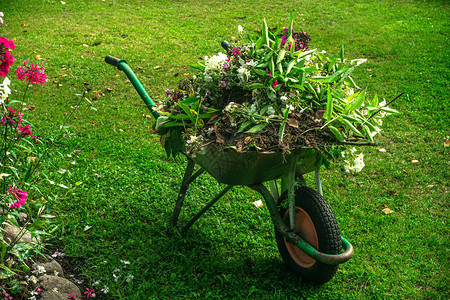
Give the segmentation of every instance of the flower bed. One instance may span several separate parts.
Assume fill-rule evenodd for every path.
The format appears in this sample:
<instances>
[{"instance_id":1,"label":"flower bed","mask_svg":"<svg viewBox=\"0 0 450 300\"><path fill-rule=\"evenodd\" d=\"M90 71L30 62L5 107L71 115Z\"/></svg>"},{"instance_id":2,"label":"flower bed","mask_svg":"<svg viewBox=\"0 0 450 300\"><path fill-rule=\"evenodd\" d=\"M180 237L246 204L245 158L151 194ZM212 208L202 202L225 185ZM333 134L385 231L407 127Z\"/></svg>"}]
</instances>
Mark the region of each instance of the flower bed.
<instances>
[{"instance_id":1,"label":"flower bed","mask_svg":"<svg viewBox=\"0 0 450 300\"><path fill-rule=\"evenodd\" d=\"M253 37L249 35L246 42L233 38L230 43L223 43L224 51L205 59L193 68L200 72L191 78L183 79L175 89L166 90L166 99L160 109L161 116L157 121L156 127L168 155L176 156L181 150L193 156L207 145L214 144L223 149L230 148L240 152L251 151L276 151L287 152L306 147L314 148L323 154L325 164L331 158L338 159L351 171L359 171L363 165L362 158L351 145L374 145L374 136L381 132L382 118L396 111L387 107L385 101L379 101L377 95L369 99L366 90L358 87L351 76L351 72L366 60L362 59L347 60L344 56L344 47L338 57L330 56L324 51L310 48L311 40L310 35L302 30L294 31L292 16L289 26L272 32L264 21L260 36ZM243 28L239 27L240 38L243 38Z\"/></svg>"}]
</instances>

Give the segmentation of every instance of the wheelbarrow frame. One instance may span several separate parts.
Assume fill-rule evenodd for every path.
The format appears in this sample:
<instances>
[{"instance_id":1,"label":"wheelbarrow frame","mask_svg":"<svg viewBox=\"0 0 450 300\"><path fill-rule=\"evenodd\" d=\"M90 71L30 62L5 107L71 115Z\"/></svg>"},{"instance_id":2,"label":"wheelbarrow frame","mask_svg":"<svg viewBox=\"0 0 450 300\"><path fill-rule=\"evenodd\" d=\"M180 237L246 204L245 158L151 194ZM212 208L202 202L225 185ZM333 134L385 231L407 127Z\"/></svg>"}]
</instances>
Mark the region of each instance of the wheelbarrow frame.
<instances>
[{"instance_id":1,"label":"wheelbarrow frame","mask_svg":"<svg viewBox=\"0 0 450 300\"><path fill-rule=\"evenodd\" d=\"M181 230L185 232L211 207L235 185L244 185L260 193L264 199L269 210L272 221L275 227L286 239L312 258L322 263L330 265L337 265L350 259L353 254L353 246L341 235L341 242L344 253L332 255L320 252L309 244L294 232L295 227L294 220L295 201L294 196L296 178L303 184L307 185L303 175L310 172L315 171L315 177L317 192L322 196L322 190L320 176L320 163L317 163L317 155L312 164L309 160L306 168L304 157L307 153L314 157L310 149L305 148L298 152L294 152L285 157L278 153L278 157L283 157L282 168L276 168L269 175L245 167L244 169L253 171L254 175L245 177L241 176L239 171L230 174L228 167L219 167L224 157L231 158L232 165L237 166L242 162L252 162L259 157L268 155L270 164L274 165L270 158L274 152L252 153L246 154L255 159L243 158L243 153L235 153L207 147L205 153L199 153L194 156L184 155L188 158L186 168L175 205L174 211L170 220L171 228L177 228L178 219L190 184L205 171L213 176L218 182L228 184L225 188L211 200L196 214L187 223ZM132 70L125 61L108 55L104 60L125 73L153 116L157 119L162 115L153 109L154 103ZM281 179L281 192L287 191L288 195L290 218L290 226L286 225L278 211L280 195L278 191L277 179ZM194 173L196 163L201 167ZM263 182L268 182L270 190L265 186ZM298 164L304 165L298 169ZM275 164L276 167L281 164Z\"/></svg>"}]
</instances>

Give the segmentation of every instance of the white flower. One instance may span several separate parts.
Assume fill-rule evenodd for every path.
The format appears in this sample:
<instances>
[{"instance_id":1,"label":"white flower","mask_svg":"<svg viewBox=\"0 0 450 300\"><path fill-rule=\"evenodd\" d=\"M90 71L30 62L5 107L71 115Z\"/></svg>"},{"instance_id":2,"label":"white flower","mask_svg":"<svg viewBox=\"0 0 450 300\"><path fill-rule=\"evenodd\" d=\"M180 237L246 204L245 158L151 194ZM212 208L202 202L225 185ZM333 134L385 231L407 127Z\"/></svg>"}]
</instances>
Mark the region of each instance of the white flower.
<instances>
[{"instance_id":1,"label":"white flower","mask_svg":"<svg viewBox=\"0 0 450 300\"><path fill-rule=\"evenodd\" d=\"M114 281L117 282L120 276L121 275L117 275L113 273Z\"/></svg>"},{"instance_id":2,"label":"white flower","mask_svg":"<svg viewBox=\"0 0 450 300\"><path fill-rule=\"evenodd\" d=\"M0 83L0 104L3 104L4 102L8 97L11 93L11 91L9 87L10 81L6 76L1 85Z\"/></svg>"},{"instance_id":3,"label":"white flower","mask_svg":"<svg viewBox=\"0 0 450 300\"><path fill-rule=\"evenodd\" d=\"M270 116L275 114L275 111L273 107L271 105L267 110L267 114Z\"/></svg>"},{"instance_id":4,"label":"white flower","mask_svg":"<svg viewBox=\"0 0 450 300\"><path fill-rule=\"evenodd\" d=\"M352 59L350 63L353 65L356 65L357 66L366 62L368 60L366 59L354 59L353 61Z\"/></svg>"},{"instance_id":5,"label":"white flower","mask_svg":"<svg viewBox=\"0 0 450 300\"><path fill-rule=\"evenodd\" d=\"M225 112L231 113L235 111L235 109L239 106L233 102L230 102L224 109Z\"/></svg>"},{"instance_id":6,"label":"white flower","mask_svg":"<svg viewBox=\"0 0 450 300\"><path fill-rule=\"evenodd\" d=\"M130 283L129 282L135 277L131 274L126 277L126 282Z\"/></svg>"},{"instance_id":7,"label":"white flower","mask_svg":"<svg viewBox=\"0 0 450 300\"><path fill-rule=\"evenodd\" d=\"M343 161L345 162L344 168L347 173L357 173L361 171L364 167L365 165L363 159L364 157L363 153L359 153L361 154L357 155L353 162L351 163L347 160Z\"/></svg>"},{"instance_id":8,"label":"white flower","mask_svg":"<svg viewBox=\"0 0 450 300\"><path fill-rule=\"evenodd\" d=\"M128 265L130 264L130 262L125 260L120 260L123 264Z\"/></svg>"},{"instance_id":9,"label":"white flower","mask_svg":"<svg viewBox=\"0 0 450 300\"><path fill-rule=\"evenodd\" d=\"M285 102L289 99L285 96L281 96L280 99L282 102Z\"/></svg>"},{"instance_id":10,"label":"white flower","mask_svg":"<svg viewBox=\"0 0 450 300\"><path fill-rule=\"evenodd\" d=\"M253 67L257 65L258 63L253 60L249 60L251 61L248 61L247 60L246 65L251 66Z\"/></svg>"},{"instance_id":11,"label":"white flower","mask_svg":"<svg viewBox=\"0 0 450 300\"><path fill-rule=\"evenodd\" d=\"M109 293L109 288L106 286L105 286L100 290L105 294Z\"/></svg>"},{"instance_id":12,"label":"white flower","mask_svg":"<svg viewBox=\"0 0 450 300\"><path fill-rule=\"evenodd\" d=\"M238 32L239 34L243 34L243 27L240 25L238 25Z\"/></svg>"},{"instance_id":13,"label":"white flower","mask_svg":"<svg viewBox=\"0 0 450 300\"><path fill-rule=\"evenodd\" d=\"M220 52L219 51L218 55L215 55L210 58L207 57L209 56L205 56L205 73L208 73L212 71L213 70L222 70L224 65L226 62L228 58L228 56L227 55Z\"/></svg>"},{"instance_id":14,"label":"white flower","mask_svg":"<svg viewBox=\"0 0 450 300\"><path fill-rule=\"evenodd\" d=\"M237 70L238 74L238 78L242 84L242 82L247 82L250 76L250 73L245 66L242 66Z\"/></svg>"}]
</instances>

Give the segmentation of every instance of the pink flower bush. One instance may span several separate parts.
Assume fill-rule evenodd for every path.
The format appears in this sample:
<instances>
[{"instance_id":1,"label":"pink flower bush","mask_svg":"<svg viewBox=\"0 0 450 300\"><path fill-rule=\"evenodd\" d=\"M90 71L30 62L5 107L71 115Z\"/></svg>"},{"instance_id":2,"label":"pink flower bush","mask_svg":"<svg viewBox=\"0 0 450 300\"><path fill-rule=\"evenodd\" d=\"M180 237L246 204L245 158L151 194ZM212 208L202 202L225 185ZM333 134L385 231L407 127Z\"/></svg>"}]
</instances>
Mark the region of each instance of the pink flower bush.
<instances>
[{"instance_id":1,"label":"pink flower bush","mask_svg":"<svg viewBox=\"0 0 450 300\"><path fill-rule=\"evenodd\" d=\"M37 84L37 83L43 86L44 86L45 82L47 82L46 75L44 67L44 63L43 61L41 66L31 64L31 62L28 66L29 61L24 61L24 62L21 66L17 67L15 71L18 79L21 81L28 81L32 84Z\"/></svg>"},{"instance_id":2,"label":"pink flower bush","mask_svg":"<svg viewBox=\"0 0 450 300\"><path fill-rule=\"evenodd\" d=\"M12 209L20 207L24 205L25 205L28 195L28 193L14 186L10 186L9 190L8 191L11 195L16 201L10 205L10 209Z\"/></svg>"},{"instance_id":3,"label":"pink flower bush","mask_svg":"<svg viewBox=\"0 0 450 300\"><path fill-rule=\"evenodd\" d=\"M14 50L15 46L13 41L9 40L4 37L0 37L0 76L5 77L6 77L9 72L10 68L10 66L14 63L14 59L12 55L9 52L9 50Z\"/></svg>"}]
</instances>

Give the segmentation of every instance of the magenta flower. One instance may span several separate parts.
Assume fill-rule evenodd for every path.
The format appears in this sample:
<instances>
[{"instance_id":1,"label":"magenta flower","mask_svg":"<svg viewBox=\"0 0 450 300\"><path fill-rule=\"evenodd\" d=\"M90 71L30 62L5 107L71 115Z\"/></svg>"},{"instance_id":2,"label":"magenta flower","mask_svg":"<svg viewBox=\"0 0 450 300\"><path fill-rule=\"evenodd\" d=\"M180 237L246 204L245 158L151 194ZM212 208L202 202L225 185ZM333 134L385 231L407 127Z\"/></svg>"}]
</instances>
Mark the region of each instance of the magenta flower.
<instances>
[{"instance_id":1,"label":"magenta flower","mask_svg":"<svg viewBox=\"0 0 450 300\"><path fill-rule=\"evenodd\" d=\"M68 293L68 298L66 299L76 299L75 295L69 294Z\"/></svg>"},{"instance_id":2,"label":"magenta flower","mask_svg":"<svg viewBox=\"0 0 450 300\"><path fill-rule=\"evenodd\" d=\"M95 291L94 289L90 290L88 289L90 288L86 288L87 291L83 293L86 295L86 298L95 297Z\"/></svg>"},{"instance_id":3,"label":"magenta flower","mask_svg":"<svg viewBox=\"0 0 450 300\"><path fill-rule=\"evenodd\" d=\"M20 125L21 121L23 118L23 114L20 114L19 110L13 109L10 108L12 107L8 107L7 109L9 113L8 114L3 116L0 120L0 124L1 124L4 126L8 123L12 125Z\"/></svg>"},{"instance_id":4,"label":"magenta flower","mask_svg":"<svg viewBox=\"0 0 450 300\"><path fill-rule=\"evenodd\" d=\"M276 79L272 84L273 89L274 88L278 85L278 81Z\"/></svg>"},{"instance_id":5,"label":"magenta flower","mask_svg":"<svg viewBox=\"0 0 450 300\"><path fill-rule=\"evenodd\" d=\"M16 201L10 205L10 209L12 209L20 207L24 205L27 199L28 193L14 186L10 186L9 190L8 191L11 195Z\"/></svg>"},{"instance_id":6,"label":"magenta flower","mask_svg":"<svg viewBox=\"0 0 450 300\"><path fill-rule=\"evenodd\" d=\"M13 297L7 293L5 293L5 295L3 296L5 296L4 300L13 300Z\"/></svg>"},{"instance_id":7,"label":"magenta flower","mask_svg":"<svg viewBox=\"0 0 450 300\"><path fill-rule=\"evenodd\" d=\"M233 55L240 55L241 54L241 50L240 49L236 47L235 49L234 47L232 51Z\"/></svg>"},{"instance_id":8,"label":"magenta flower","mask_svg":"<svg viewBox=\"0 0 450 300\"><path fill-rule=\"evenodd\" d=\"M9 49L14 50L15 46L13 41L9 40L4 37L0 37L0 76L6 77L9 72L10 68L10 66L14 63L14 59L12 55L9 53Z\"/></svg>"},{"instance_id":9,"label":"magenta flower","mask_svg":"<svg viewBox=\"0 0 450 300\"><path fill-rule=\"evenodd\" d=\"M32 84L41 84L43 87L46 81L47 83L46 75L44 67L44 62L41 63L43 64L39 67L36 63L36 65L31 64L27 65L29 61L24 61L23 65L17 67L15 71L18 79L21 81L28 81Z\"/></svg>"},{"instance_id":10,"label":"magenta flower","mask_svg":"<svg viewBox=\"0 0 450 300\"><path fill-rule=\"evenodd\" d=\"M25 136L30 135L35 138L35 136L31 133L30 126L29 124L25 126L18 126L18 128L22 133Z\"/></svg>"}]
</instances>

